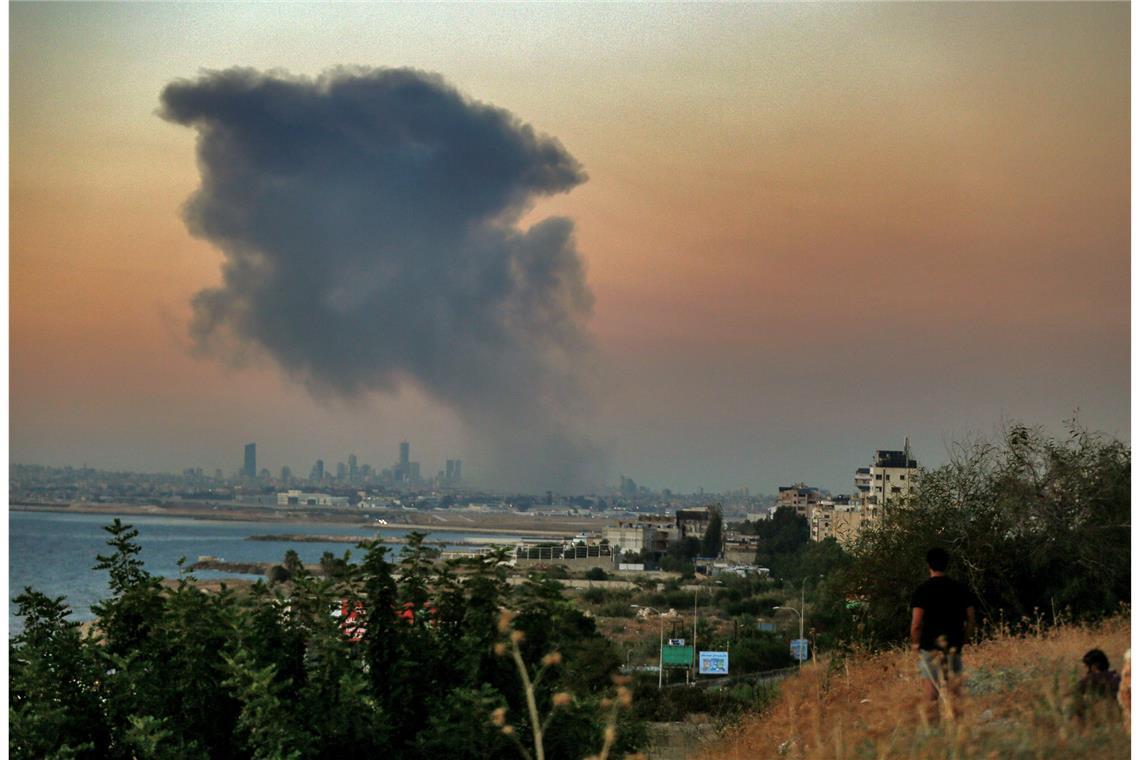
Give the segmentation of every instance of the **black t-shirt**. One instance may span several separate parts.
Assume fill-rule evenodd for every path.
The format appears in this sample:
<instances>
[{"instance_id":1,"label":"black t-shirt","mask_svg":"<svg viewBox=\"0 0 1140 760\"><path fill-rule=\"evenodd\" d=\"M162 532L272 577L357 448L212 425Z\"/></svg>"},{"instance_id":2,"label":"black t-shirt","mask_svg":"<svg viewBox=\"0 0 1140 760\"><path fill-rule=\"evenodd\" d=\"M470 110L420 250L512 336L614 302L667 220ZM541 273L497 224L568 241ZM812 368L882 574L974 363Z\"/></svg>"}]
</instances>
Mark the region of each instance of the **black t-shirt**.
<instances>
[{"instance_id":1,"label":"black t-shirt","mask_svg":"<svg viewBox=\"0 0 1140 760\"><path fill-rule=\"evenodd\" d=\"M915 590L911 600L911 608L921 608L923 612L920 648L924 650L932 650L938 648L938 640L941 635L946 637L948 647L961 649L964 642L964 628L966 620L966 608L975 606L974 595L966 586L946 576L936 576L928 579Z\"/></svg>"}]
</instances>

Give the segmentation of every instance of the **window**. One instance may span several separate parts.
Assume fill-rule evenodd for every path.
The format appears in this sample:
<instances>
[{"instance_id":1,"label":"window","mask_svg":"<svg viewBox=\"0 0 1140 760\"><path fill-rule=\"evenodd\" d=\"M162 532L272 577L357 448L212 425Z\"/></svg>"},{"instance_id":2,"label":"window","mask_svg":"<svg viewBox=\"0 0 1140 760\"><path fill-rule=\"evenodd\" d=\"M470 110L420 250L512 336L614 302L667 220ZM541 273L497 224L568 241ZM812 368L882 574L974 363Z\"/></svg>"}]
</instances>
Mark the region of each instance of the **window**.
<instances>
[{"instance_id":1,"label":"window","mask_svg":"<svg viewBox=\"0 0 1140 760\"><path fill-rule=\"evenodd\" d=\"M882 480L882 474L880 473L876 473L875 475L875 479L878 480Z\"/></svg>"}]
</instances>

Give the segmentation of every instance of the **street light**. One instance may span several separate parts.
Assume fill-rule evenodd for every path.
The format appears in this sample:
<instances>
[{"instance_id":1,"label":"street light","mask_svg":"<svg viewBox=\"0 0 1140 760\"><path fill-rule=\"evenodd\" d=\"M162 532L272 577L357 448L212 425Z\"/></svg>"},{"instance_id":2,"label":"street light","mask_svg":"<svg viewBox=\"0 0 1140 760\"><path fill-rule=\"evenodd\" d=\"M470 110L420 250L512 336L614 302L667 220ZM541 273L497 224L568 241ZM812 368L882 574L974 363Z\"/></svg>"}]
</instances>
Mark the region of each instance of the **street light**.
<instances>
[{"instance_id":1,"label":"street light","mask_svg":"<svg viewBox=\"0 0 1140 760\"><path fill-rule=\"evenodd\" d=\"M640 605L632 604L631 607L637 609L644 609L656 614L660 617L660 632L659 655L659 690L663 689L663 630L665 614L651 607Z\"/></svg>"},{"instance_id":2,"label":"street light","mask_svg":"<svg viewBox=\"0 0 1140 760\"><path fill-rule=\"evenodd\" d=\"M802 609L802 600L800 611L793 607L778 606L773 609L776 610L787 610L795 612L798 615L800 624L799 629L799 640L802 641L804 633L804 621ZM797 657L797 662L798 666L802 665L802 659Z\"/></svg>"}]
</instances>

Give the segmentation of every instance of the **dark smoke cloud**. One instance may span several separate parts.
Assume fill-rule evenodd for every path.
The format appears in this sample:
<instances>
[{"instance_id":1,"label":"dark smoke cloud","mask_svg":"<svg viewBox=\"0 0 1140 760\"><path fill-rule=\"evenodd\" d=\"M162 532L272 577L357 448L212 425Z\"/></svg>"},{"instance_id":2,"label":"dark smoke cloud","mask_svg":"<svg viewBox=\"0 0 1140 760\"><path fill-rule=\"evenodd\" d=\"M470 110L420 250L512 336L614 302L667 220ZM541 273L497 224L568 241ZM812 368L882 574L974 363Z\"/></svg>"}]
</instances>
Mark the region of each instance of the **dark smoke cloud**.
<instances>
[{"instance_id":1,"label":"dark smoke cloud","mask_svg":"<svg viewBox=\"0 0 1140 760\"><path fill-rule=\"evenodd\" d=\"M234 68L172 83L162 92L162 117L197 130L201 187L186 204L185 220L192 233L213 243L224 253L224 285L197 293L191 331L198 347L219 355L253 347L263 351L316 394L351 398L413 382L459 413L477 441L488 446L499 486L572 489L601 481L601 456L573 424L583 410L582 371L592 352L586 325L593 303L569 218L549 218L524 230L517 223L538 197L570 190L586 179L581 166L555 139L538 133L503 109L470 100L436 75L405 69L334 69L314 80Z\"/></svg>"}]
</instances>

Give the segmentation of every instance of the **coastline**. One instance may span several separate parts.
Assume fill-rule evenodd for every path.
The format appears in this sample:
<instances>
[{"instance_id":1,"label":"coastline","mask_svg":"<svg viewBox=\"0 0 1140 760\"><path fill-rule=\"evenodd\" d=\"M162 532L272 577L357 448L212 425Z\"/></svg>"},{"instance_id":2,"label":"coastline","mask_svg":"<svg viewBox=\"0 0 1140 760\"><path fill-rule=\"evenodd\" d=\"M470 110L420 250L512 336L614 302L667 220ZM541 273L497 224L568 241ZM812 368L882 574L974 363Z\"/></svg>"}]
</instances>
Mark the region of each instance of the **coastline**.
<instances>
[{"instance_id":1,"label":"coastline","mask_svg":"<svg viewBox=\"0 0 1140 760\"><path fill-rule=\"evenodd\" d=\"M268 523L349 524L373 529L460 533L503 534L551 538L572 536L582 532L598 532L609 520L589 517L518 513L450 511L444 516L436 512L401 510L373 509L361 514L354 511L323 509L305 510L236 505L206 504L151 505L74 503L65 505L10 503L9 511L118 516L161 516L203 520ZM382 516L388 522L379 525L375 519Z\"/></svg>"}]
</instances>

